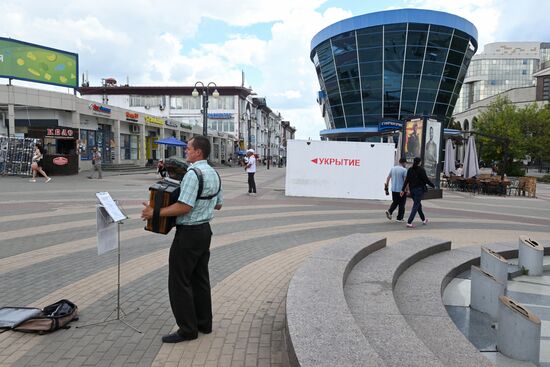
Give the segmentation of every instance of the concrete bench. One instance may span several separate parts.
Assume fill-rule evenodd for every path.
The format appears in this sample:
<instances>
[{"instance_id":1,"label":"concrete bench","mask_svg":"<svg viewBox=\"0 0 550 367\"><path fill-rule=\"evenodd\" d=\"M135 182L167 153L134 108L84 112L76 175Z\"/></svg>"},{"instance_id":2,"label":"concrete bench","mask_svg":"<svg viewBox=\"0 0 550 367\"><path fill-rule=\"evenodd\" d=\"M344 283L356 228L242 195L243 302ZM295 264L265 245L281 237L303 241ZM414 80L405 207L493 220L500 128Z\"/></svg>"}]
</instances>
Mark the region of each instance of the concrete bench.
<instances>
[{"instance_id":1,"label":"concrete bench","mask_svg":"<svg viewBox=\"0 0 550 367\"><path fill-rule=\"evenodd\" d=\"M491 362L484 357L455 326L447 312L442 300L442 292L451 280L480 261L480 246L452 249L449 241L431 238L419 238L409 239L388 247L384 238L361 234L355 234L325 247L312 255L294 274L287 293L285 343L289 355L286 364L293 366L475 366L492 366ZM507 258L517 257L518 249L517 242L483 245ZM550 252L547 246L545 254Z\"/></svg>"},{"instance_id":2,"label":"concrete bench","mask_svg":"<svg viewBox=\"0 0 550 367\"><path fill-rule=\"evenodd\" d=\"M439 366L438 361L414 335L406 323L394 324L398 329L389 329L382 319L374 318L369 328L365 330L361 313L353 314L350 308L358 298L346 299L344 292L345 285L353 281L347 276L359 269L359 263L371 258L375 259L376 269L373 273L367 272L373 278L368 280L374 287L381 285L387 292L378 297L379 293L367 291L367 304L375 304L389 314L397 309L394 302L392 292L393 287L402 272L412 264L427 256L450 248L450 242L425 238L408 241L397 248L385 248L385 239L362 234L357 234L345 238L314 253L297 271L291 281L287 295L286 349L289 353L288 363L292 366L374 366L409 365L411 355L418 356L423 366ZM395 348L389 348L386 343L399 336L410 346L409 353L402 353L406 357L392 358L389 354L396 356ZM418 353L422 347L426 353Z\"/></svg>"},{"instance_id":3,"label":"concrete bench","mask_svg":"<svg viewBox=\"0 0 550 367\"><path fill-rule=\"evenodd\" d=\"M288 364L292 366L313 367L332 366L381 366L385 365L363 335L348 307L344 297L343 286L350 271L358 262L368 255L386 246L385 238L361 234L354 234L325 247L312 254L296 272L289 285L286 303L286 320L285 341L288 354Z\"/></svg>"},{"instance_id":4,"label":"concrete bench","mask_svg":"<svg viewBox=\"0 0 550 367\"><path fill-rule=\"evenodd\" d=\"M386 366L443 366L439 359L423 342L415 333L401 313L394 297L394 288L402 273L410 266L421 260L434 254L449 250L451 246L449 241L431 238L415 238L406 240L371 254L355 266L349 276L344 288L345 296L349 307L367 341L375 350Z\"/></svg>"}]
</instances>

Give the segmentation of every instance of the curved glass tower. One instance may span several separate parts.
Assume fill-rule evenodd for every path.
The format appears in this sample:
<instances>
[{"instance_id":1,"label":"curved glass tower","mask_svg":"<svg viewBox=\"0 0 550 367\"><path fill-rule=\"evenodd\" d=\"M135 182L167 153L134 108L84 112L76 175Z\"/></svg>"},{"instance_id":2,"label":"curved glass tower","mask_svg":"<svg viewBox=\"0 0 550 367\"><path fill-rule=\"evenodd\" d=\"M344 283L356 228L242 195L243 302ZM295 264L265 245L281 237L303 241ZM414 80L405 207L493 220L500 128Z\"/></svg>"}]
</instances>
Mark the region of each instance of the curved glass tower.
<instances>
[{"instance_id":1,"label":"curved glass tower","mask_svg":"<svg viewBox=\"0 0 550 367\"><path fill-rule=\"evenodd\" d=\"M320 135L330 139L356 139L380 134L379 124L388 121L402 121L411 117L421 115L433 116L442 122L450 119L470 61L477 49L477 30L473 24L462 18L448 13L414 9L402 9L367 14L346 19L321 30L312 40L310 57L315 65L321 89L318 100L322 108L327 127Z\"/></svg>"}]
</instances>

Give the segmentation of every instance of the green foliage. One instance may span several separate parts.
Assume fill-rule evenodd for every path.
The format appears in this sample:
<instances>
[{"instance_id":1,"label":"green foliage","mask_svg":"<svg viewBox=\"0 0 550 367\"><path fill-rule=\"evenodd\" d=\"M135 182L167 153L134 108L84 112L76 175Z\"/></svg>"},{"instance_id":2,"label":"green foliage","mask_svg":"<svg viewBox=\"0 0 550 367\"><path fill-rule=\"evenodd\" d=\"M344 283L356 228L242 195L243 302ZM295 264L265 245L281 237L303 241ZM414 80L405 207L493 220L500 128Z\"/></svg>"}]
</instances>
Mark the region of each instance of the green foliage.
<instances>
[{"instance_id":1,"label":"green foliage","mask_svg":"<svg viewBox=\"0 0 550 367\"><path fill-rule=\"evenodd\" d=\"M462 130L460 123L453 118L455 117L451 117L451 118L448 123L447 128L451 129Z\"/></svg>"},{"instance_id":2,"label":"green foliage","mask_svg":"<svg viewBox=\"0 0 550 367\"><path fill-rule=\"evenodd\" d=\"M518 108L507 99L499 97L473 122L475 130L483 134L499 137L504 139L496 139L479 135L476 139L478 144L482 146L481 159L486 162L497 161L502 162L507 151L507 174L518 173L513 164L514 160L523 160L527 154L533 159L550 160L550 106L539 107L535 104L522 108ZM509 144L505 143L508 138Z\"/></svg>"},{"instance_id":3,"label":"green foliage","mask_svg":"<svg viewBox=\"0 0 550 367\"><path fill-rule=\"evenodd\" d=\"M507 165L506 173L508 176L515 177L520 177L525 176L525 170L523 167L523 163L521 162L513 162L513 163L508 166Z\"/></svg>"},{"instance_id":4,"label":"green foliage","mask_svg":"<svg viewBox=\"0 0 550 367\"><path fill-rule=\"evenodd\" d=\"M544 176L537 178L537 181L545 183L550 183L550 175L544 175Z\"/></svg>"}]
</instances>

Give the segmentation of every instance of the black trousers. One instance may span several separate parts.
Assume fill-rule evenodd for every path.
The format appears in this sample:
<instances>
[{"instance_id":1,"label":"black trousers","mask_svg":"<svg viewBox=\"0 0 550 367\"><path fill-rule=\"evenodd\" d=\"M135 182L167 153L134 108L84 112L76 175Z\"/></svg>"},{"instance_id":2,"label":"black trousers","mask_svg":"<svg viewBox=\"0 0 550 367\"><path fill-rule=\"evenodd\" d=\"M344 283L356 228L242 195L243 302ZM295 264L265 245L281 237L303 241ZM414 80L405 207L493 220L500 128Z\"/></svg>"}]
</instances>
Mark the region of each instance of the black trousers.
<instances>
[{"instance_id":1,"label":"black trousers","mask_svg":"<svg viewBox=\"0 0 550 367\"><path fill-rule=\"evenodd\" d=\"M199 330L210 330L212 326L212 307L208 265L210 254L209 250L212 233L209 223L193 226L177 226L176 233L169 253L169 272L168 285L171 308L179 328L178 333L183 336L190 337L196 337Z\"/></svg>"},{"instance_id":2,"label":"black trousers","mask_svg":"<svg viewBox=\"0 0 550 367\"><path fill-rule=\"evenodd\" d=\"M406 195L400 196L400 192L393 192L392 190L392 204L391 204L389 209L388 210L391 215L398 206L398 211L397 220L401 220L404 218L406 199Z\"/></svg>"},{"instance_id":3,"label":"black trousers","mask_svg":"<svg viewBox=\"0 0 550 367\"><path fill-rule=\"evenodd\" d=\"M248 192L251 193L256 193L256 186L254 177L255 173L248 173Z\"/></svg>"}]
</instances>

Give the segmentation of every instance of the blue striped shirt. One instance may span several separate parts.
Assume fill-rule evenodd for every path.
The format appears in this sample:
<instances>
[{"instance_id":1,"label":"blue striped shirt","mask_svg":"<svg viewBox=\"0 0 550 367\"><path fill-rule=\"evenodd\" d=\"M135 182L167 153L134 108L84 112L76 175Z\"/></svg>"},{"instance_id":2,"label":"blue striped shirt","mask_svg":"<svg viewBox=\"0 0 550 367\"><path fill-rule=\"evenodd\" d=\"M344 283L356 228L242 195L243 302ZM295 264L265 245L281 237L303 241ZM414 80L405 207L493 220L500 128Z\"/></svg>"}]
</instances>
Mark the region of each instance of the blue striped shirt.
<instances>
[{"instance_id":1,"label":"blue striped shirt","mask_svg":"<svg viewBox=\"0 0 550 367\"><path fill-rule=\"evenodd\" d=\"M194 225L208 222L212 219L214 207L219 204L223 204L223 194L221 189L216 197L209 199L197 200L198 184L198 179L195 173L188 169L188 173L184 177L180 185L180 196L177 200L194 208L187 214L178 216L176 220L176 224L181 225ZM203 178L203 188L202 197L207 196L214 195L218 190L220 183L218 176L213 168L209 166L206 160L201 160L190 165L189 168L197 168L201 170Z\"/></svg>"}]
</instances>

